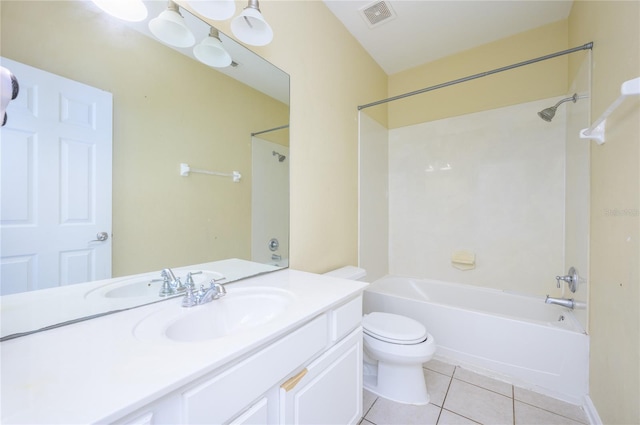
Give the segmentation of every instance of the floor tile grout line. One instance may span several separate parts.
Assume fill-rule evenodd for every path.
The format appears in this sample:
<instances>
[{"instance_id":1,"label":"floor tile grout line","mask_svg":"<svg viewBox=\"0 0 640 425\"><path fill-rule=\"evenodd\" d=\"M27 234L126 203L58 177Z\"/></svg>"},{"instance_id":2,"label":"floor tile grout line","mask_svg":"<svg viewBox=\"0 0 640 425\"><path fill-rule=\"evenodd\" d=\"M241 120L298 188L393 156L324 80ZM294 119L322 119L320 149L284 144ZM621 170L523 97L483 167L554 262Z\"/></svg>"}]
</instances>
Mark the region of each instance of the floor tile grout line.
<instances>
[{"instance_id":1,"label":"floor tile grout line","mask_svg":"<svg viewBox=\"0 0 640 425\"><path fill-rule=\"evenodd\" d=\"M440 406L440 410L436 421L436 425L439 423L442 412L444 410L444 406L453 380L453 376L455 372L455 367L457 366L454 366L454 371L449 378L449 383L445 392L445 394L442 401L442 406Z\"/></svg>"},{"instance_id":2,"label":"floor tile grout line","mask_svg":"<svg viewBox=\"0 0 640 425\"><path fill-rule=\"evenodd\" d=\"M451 374L449 374L439 371L423 366L423 370L427 370L431 372L437 373L441 375L443 375L449 377L453 377L453 373ZM454 371L455 369L456 366L454 366Z\"/></svg>"},{"instance_id":3,"label":"floor tile grout line","mask_svg":"<svg viewBox=\"0 0 640 425\"><path fill-rule=\"evenodd\" d=\"M450 378L449 383L447 387L447 389L443 398L442 403L441 409L444 409L445 403L447 399L448 395L449 392L454 378L453 377L453 373ZM455 369L454 367L454 371L455 373Z\"/></svg>"},{"instance_id":4,"label":"floor tile grout line","mask_svg":"<svg viewBox=\"0 0 640 425\"><path fill-rule=\"evenodd\" d=\"M476 387L493 393L508 398L514 398L494 390L484 387L480 385L457 378L452 378L458 381L463 382L467 384L472 385ZM497 381L500 382L502 381Z\"/></svg>"},{"instance_id":5,"label":"floor tile grout line","mask_svg":"<svg viewBox=\"0 0 640 425\"><path fill-rule=\"evenodd\" d=\"M376 397L372 404L371 405L363 415L362 418L363 419L367 420L367 421L372 423L374 422L368 421L366 418L366 416L371 410L378 400L379 398L379 396L376 396Z\"/></svg>"},{"instance_id":6,"label":"floor tile grout line","mask_svg":"<svg viewBox=\"0 0 640 425\"><path fill-rule=\"evenodd\" d=\"M515 401L515 390L513 385L511 385L512 403L512 415L513 425L516 425L516 420Z\"/></svg>"},{"instance_id":7,"label":"floor tile grout line","mask_svg":"<svg viewBox=\"0 0 640 425\"><path fill-rule=\"evenodd\" d=\"M448 409L443 408L440 410L444 411L445 410L448 412L464 418L472 422L479 424L481 424L481 423L473 419L456 412Z\"/></svg>"},{"instance_id":8,"label":"floor tile grout line","mask_svg":"<svg viewBox=\"0 0 640 425\"><path fill-rule=\"evenodd\" d=\"M437 425L439 423L441 415L442 415L443 408L441 407L440 407L438 416L435 423Z\"/></svg>"},{"instance_id":9,"label":"floor tile grout line","mask_svg":"<svg viewBox=\"0 0 640 425\"><path fill-rule=\"evenodd\" d=\"M559 413L537 405L529 403L519 399L515 399L515 396L514 398L514 407L516 401L527 405L553 414L582 424L587 425L588 425L588 422L584 422L581 420L576 419L572 417L564 415Z\"/></svg>"}]
</instances>

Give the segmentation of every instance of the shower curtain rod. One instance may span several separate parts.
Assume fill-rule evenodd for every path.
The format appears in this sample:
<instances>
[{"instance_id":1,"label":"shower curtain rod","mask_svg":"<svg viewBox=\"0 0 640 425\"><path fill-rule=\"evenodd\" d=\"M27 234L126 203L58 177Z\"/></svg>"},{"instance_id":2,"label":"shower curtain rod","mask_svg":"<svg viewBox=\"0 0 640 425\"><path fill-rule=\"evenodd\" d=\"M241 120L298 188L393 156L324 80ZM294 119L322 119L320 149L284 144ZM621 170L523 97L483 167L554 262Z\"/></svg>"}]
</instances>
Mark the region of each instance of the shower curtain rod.
<instances>
[{"instance_id":1,"label":"shower curtain rod","mask_svg":"<svg viewBox=\"0 0 640 425\"><path fill-rule=\"evenodd\" d=\"M479 78L523 66L579 51L584 50L589 50L593 48L593 42L589 42L581 46L561 51L525 61L488 71L476 74L436 85L410 92L374 102L358 106L358 110L360 110L371 107L419 94L438 89Z\"/></svg>"},{"instance_id":2,"label":"shower curtain rod","mask_svg":"<svg viewBox=\"0 0 640 425\"><path fill-rule=\"evenodd\" d=\"M261 131L253 133L251 133L251 135L252 137L257 135L269 132L276 131L282 129L289 128L289 127L288 123L287 125L284 125Z\"/></svg>"}]
</instances>

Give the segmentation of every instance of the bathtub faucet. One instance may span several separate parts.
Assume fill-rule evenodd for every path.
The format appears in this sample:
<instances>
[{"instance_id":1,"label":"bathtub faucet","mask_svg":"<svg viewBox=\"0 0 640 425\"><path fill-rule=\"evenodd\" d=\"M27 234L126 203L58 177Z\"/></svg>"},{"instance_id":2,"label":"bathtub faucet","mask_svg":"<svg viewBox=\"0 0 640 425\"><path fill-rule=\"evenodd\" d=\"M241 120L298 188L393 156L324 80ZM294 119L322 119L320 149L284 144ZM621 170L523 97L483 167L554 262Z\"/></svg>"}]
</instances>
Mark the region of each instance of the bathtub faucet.
<instances>
[{"instance_id":1,"label":"bathtub faucet","mask_svg":"<svg viewBox=\"0 0 640 425\"><path fill-rule=\"evenodd\" d=\"M547 294L545 301L546 304L556 304L573 310L576 305L576 304L573 299L557 298L551 297Z\"/></svg>"}]
</instances>

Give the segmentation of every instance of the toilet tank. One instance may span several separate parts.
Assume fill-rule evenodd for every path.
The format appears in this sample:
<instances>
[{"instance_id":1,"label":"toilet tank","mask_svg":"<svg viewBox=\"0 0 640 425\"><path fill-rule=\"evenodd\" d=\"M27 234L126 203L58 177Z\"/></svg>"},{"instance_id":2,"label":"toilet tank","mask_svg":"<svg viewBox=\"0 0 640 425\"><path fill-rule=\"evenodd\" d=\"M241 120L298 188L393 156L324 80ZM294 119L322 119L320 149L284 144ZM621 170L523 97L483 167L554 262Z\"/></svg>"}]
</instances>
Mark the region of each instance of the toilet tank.
<instances>
[{"instance_id":1,"label":"toilet tank","mask_svg":"<svg viewBox=\"0 0 640 425\"><path fill-rule=\"evenodd\" d=\"M352 266L346 266L338 269L333 270L323 274L324 275L346 279L353 280L363 280L366 276L366 270L358 267Z\"/></svg>"}]
</instances>

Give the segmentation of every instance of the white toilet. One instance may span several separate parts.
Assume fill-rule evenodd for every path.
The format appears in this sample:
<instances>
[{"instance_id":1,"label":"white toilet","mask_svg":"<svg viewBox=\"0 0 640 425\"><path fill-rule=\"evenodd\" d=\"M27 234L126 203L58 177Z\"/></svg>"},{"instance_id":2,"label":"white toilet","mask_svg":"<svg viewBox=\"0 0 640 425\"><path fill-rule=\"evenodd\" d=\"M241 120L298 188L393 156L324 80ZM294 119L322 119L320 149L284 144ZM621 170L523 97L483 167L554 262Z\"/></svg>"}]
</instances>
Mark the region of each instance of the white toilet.
<instances>
[{"instance_id":1,"label":"white toilet","mask_svg":"<svg viewBox=\"0 0 640 425\"><path fill-rule=\"evenodd\" d=\"M380 312L372 312L363 316L362 324L364 332L364 387L371 392L387 399L402 403L420 405L428 404L430 399L426 386L422 364L430 360L434 355L436 348L435 341L420 322L407 317L395 314ZM326 273L326 275L354 280L362 280L366 275L365 270L352 266L348 266Z\"/></svg>"}]
</instances>

